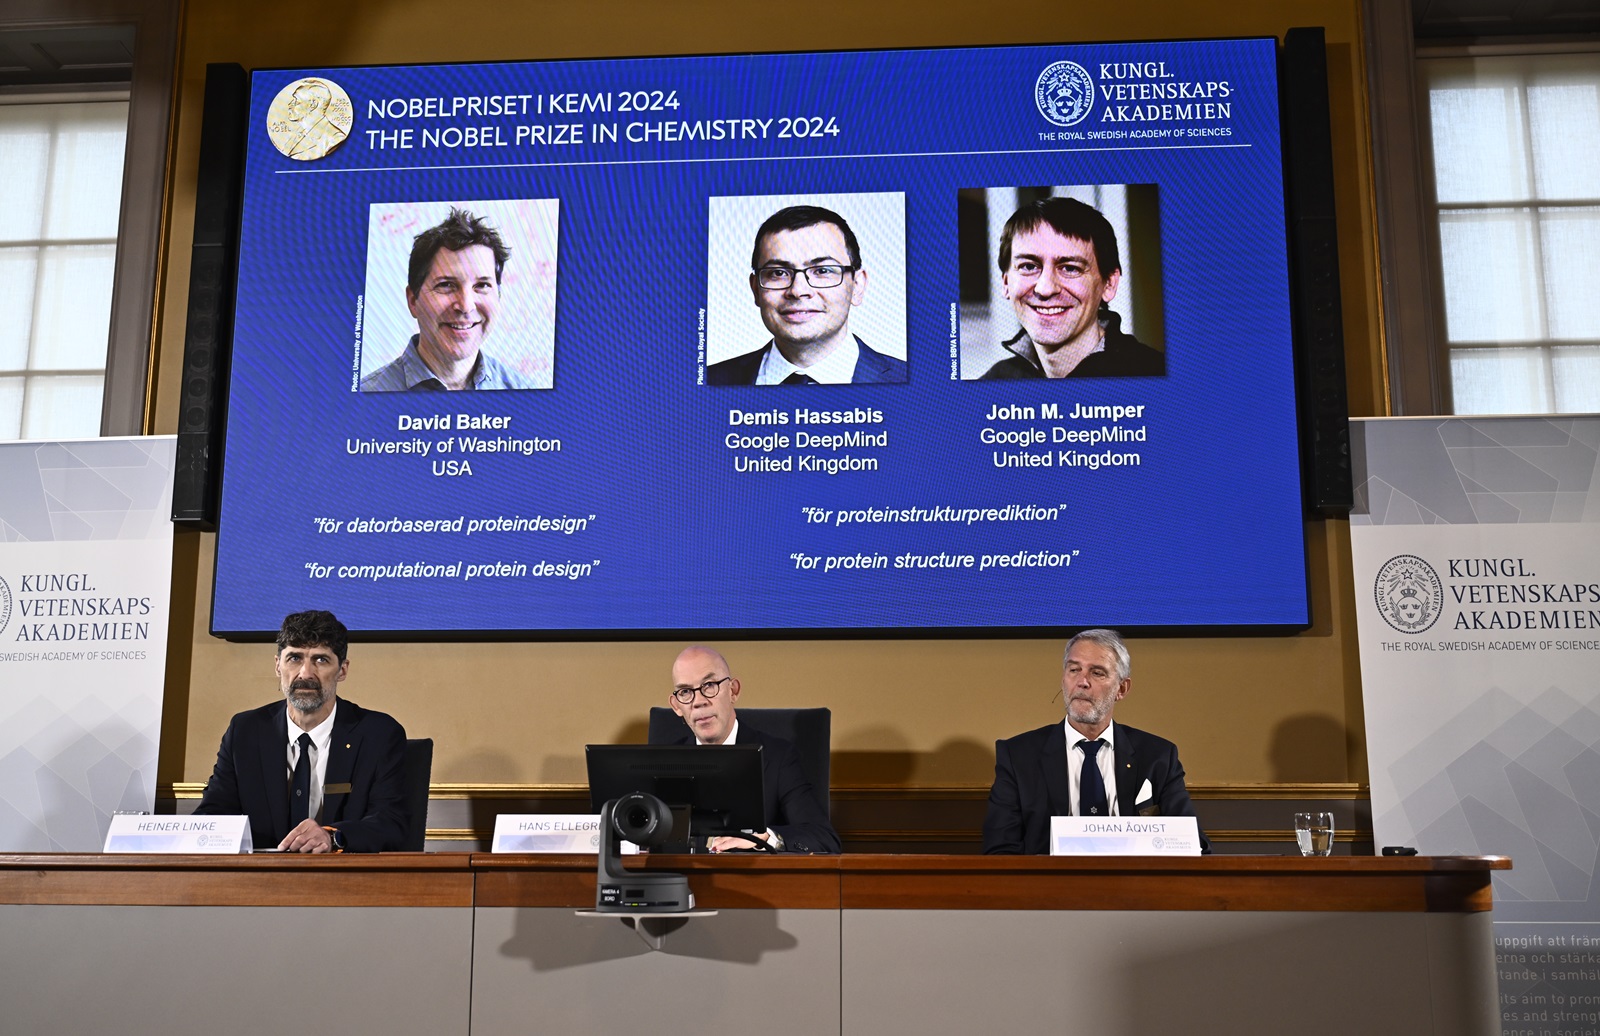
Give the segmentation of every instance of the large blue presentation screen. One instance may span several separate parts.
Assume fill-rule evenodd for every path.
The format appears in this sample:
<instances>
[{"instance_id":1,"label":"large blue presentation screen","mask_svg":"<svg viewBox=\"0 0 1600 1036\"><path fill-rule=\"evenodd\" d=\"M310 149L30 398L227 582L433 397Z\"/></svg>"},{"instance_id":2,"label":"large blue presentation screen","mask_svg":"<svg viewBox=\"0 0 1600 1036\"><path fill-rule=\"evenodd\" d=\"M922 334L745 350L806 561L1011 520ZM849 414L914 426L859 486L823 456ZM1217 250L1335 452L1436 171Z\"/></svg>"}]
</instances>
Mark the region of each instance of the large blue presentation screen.
<instances>
[{"instance_id":1,"label":"large blue presentation screen","mask_svg":"<svg viewBox=\"0 0 1600 1036\"><path fill-rule=\"evenodd\" d=\"M1250 39L429 66L257 70L252 77L212 630L244 637L275 629L287 610L326 606L358 631L450 635L643 637L681 633L1000 631L1069 627L1304 627L1308 610L1296 429L1275 40Z\"/></svg>"}]
</instances>

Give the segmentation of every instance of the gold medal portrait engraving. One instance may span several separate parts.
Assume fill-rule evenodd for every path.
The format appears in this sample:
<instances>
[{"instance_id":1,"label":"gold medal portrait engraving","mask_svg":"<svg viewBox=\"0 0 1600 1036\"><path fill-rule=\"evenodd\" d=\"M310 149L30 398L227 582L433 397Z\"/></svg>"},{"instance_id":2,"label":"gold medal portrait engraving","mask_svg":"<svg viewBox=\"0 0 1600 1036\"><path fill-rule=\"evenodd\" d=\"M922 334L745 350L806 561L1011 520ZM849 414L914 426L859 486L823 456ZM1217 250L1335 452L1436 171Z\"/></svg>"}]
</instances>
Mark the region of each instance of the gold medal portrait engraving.
<instances>
[{"instance_id":1,"label":"gold medal portrait engraving","mask_svg":"<svg viewBox=\"0 0 1600 1036\"><path fill-rule=\"evenodd\" d=\"M335 151L348 137L353 124L353 107L345 91L329 79L310 77L291 82L278 93L269 107L267 115L267 130L270 139L279 152L295 161L311 161L323 158Z\"/></svg>"}]
</instances>

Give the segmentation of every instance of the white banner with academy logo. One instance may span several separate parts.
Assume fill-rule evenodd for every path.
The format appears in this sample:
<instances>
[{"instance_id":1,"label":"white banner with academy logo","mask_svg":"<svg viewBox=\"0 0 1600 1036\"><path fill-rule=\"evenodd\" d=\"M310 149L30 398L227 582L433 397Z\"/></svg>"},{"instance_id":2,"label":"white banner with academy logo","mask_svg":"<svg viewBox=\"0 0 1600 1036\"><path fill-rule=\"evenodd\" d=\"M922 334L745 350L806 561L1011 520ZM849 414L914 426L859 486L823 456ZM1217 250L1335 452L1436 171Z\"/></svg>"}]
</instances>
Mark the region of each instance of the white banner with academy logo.
<instances>
[{"instance_id":1,"label":"white banner with academy logo","mask_svg":"<svg viewBox=\"0 0 1600 1036\"><path fill-rule=\"evenodd\" d=\"M1410 845L1427 854L1499 854L1512 856L1515 868L1495 877L1495 923L1503 1032L1539 1036L1600 1035L1600 639L1600 417L1379 419L1353 422L1351 442L1358 497L1351 530L1375 840L1378 845Z\"/></svg>"},{"instance_id":2,"label":"white banner with academy logo","mask_svg":"<svg viewBox=\"0 0 1600 1036\"><path fill-rule=\"evenodd\" d=\"M164 677L172 560L171 498L175 437L0 443L0 743L0 851L99 851L114 811L152 810Z\"/></svg>"}]
</instances>

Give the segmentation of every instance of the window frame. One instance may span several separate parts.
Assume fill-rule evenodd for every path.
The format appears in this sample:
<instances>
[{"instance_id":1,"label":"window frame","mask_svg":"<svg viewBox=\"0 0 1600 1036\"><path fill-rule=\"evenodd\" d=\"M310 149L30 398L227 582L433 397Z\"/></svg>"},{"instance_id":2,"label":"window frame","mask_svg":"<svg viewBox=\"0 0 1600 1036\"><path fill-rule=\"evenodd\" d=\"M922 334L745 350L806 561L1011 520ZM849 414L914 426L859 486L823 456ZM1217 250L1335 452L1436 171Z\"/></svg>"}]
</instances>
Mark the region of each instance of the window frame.
<instances>
[{"instance_id":1,"label":"window frame","mask_svg":"<svg viewBox=\"0 0 1600 1036\"><path fill-rule=\"evenodd\" d=\"M1438 196L1431 120L1423 62L1498 57L1533 58L1591 54L1600 60L1600 41L1565 41L1516 43L1418 46L1416 53L1415 71L1418 108L1418 144L1423 187L1422 216L1429 229L1427 259L1434 289L1429 296L1433 323L1437 330L1438 356L1445 393L1441 404L1443 413L1455 414L1452 356L1459 351L1492 351L1506 348L1540 350L1543 354L1541 364L1550 408L1536 414L1554 416L1568 412L1554 409L1559 395L1555 382L1554 349L1561 347L1548 333L1538 339L1504 342L1452 341L1449 336L1444 263L1443 229L1447 217L1455 213L1504 211L1510 218L1528 224L1536 278L1543 282L1543 264L1539 257L1543 246L1542 223L1553 213L1566 208L1592 208L1600 199L1578 201L1534 197L1532 140L1523 140L1528 163L1530 197L1519 201L1473 202L1441 202ZM1518 86L1524 137L1532 133L1527 94L1528 79L1524 76ZM1541 323L1548 322L1548 312L1541 312Z\"/></svg>"},{"instance_id":2,"label":"window frame","mask_svg":"<svg viewBox=\"0 0 1600 1036\"><path fill-rule=\"evenodd\" d=\"M170 197L170 155L182 0L10 0L0 16L0 29L67 29L129 24L135 31L131 81L125 86L129 108L100 429L102 436L150 434L153 427L153 355L160 313L157 296L163 271L165 235ZM84 93L97 92L86 83Z\"/></svg>"},{"instance_id":3,"label":"window frame","mask_svg":"<svg viewBox=\"0 0 1600 1036\"><path fill-rule=\"evenodd\" d=\"M23 354L23 365L19 371L8 368L0 371L2 377L21 376L24 382L22 411L18 415L20 438L27 439L26 420L30 390L26 385L35 378L94 377L102 381L101 421L104 413L104 358L100 367L66 368L37 366L34 361L39 332L39 294L43 284L44 257L50 249L83 245L110 246L113 254L113 279L115 257L118 241L114 233L103 238L41 238L36 240L7 242L9 247L34 249L36 265L36 279L30 324L28 348ZM108 103L128 104L128 88L126 83L106 83L67 90L45 89L10 90L0 92L0 110L16 107ZM0 431L0 442L10 438L8 431ZM126 118L123 119L124 153L126 146ZM106 348L108 352L110 324L108 320ZM121 199L119 190L119 221Z\"/></svg>"},{"instance_id":4,"label":"window frame","mask_svg":"<svg viewBox=\"0 0 1600 1036\"><path fill-rule=\"evenodd\" d=\"M1546 37L1502 42L1419 44L1414 36L1413 4L1404 0L1363 0L1369 134L1372 144L1376 247L1380 281L1380 359L1384 376L1384 414L1392 417L1453 414L1450 351L1445 332L1442 264L1432 176L1431 137L1425 131L1419 58L1579 53L1600 52L1600 41L1587 37L1567 39Z\"/></svg>"}]
</instances>

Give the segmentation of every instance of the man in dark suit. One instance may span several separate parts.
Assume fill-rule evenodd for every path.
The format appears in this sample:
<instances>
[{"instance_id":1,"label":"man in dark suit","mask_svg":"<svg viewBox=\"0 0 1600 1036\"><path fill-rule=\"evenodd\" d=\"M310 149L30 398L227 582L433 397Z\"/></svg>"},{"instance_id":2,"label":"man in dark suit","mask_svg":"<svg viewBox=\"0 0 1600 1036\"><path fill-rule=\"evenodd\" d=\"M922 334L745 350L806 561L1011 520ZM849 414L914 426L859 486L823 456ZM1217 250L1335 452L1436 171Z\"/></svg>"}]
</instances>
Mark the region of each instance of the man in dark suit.
<instances>
[{"instance_id":1,"label":"man in dark suit","mask_svg":"<svg viewBox=\"0 0 1600 1036\"><path fill-rule=\"evenodd\" d=\"M670 697L671 708L686 724L690 731L676 743L709 745L754 744L762 746L762 773L768 830L750 835L783 851L810 853L839 853L840 841L829 820L826 807L802 770L799 754L792 743L738 724L735 707L742 686L720 653L707 647L691 646L680 653L673 665L674 689ZM709 839L707 847L712 853L750 847L749 838L721 836Z\"/></svg>"},{"instance_id":2,"label":"man in dark suit","mask_svg":"<svg viewBox=\"0 0 1600 1036\"><path fill-rule=\"evenodd\" d=\"M756 232L750 283L755 303L773 340L760 349L709 366L706 371L707 385L790 385L896 383L907 381L906 362L875 351L848 330L851 309L864 301L868 282L856 237L842 216L820 206L800 205L784 208L767 219Z\"/></svg>"},{"instance_id":3,"label":"man in dark suit","mask_svg":"<svg viewBox=\"0 0 1600 1036\"><path fill-rule=\"evenodd\" d=\"M254 846L295 852L378 851L400 849L408 823L403 794L404 729L392 717L337 698L337 684L348 676L347 628L328 611L309 611L287 615L278 635L275 668L285 700L234 715L224 735L213 772L196 814L249 815Z\"/></svg>"},{"instance_id":4,"label":"man in dark suit","mask_svg":"<svg viewBox=\"0 0 1600 1036\"><path fill-rule=\"evenodd\" d=\"M996 771L983 828L983 848L985 853L1046 854L1052 815L1195 816L1175 744L1162 738L1112 721L1114 705L1125 697L1131 685L1129 652L1118 633L1099 628L1079 633L1067 644L1062 682L1066 714L1063 721L996 742ZM1209 844L1201 834L1202 851L1209 852Z\"/></svg>"}]
</instances>

